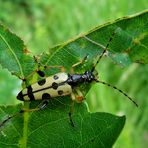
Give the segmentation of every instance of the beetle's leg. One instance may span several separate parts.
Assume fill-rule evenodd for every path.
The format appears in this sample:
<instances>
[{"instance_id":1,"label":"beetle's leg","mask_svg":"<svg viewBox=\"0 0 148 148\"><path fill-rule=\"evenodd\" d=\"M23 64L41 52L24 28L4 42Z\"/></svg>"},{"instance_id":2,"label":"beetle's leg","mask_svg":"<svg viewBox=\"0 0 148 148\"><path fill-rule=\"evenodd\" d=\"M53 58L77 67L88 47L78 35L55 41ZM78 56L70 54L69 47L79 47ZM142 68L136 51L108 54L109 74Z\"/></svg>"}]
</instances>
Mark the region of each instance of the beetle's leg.
<instances>
[{"instance_id":1,"label":"beetle's leg","mask_svg":"<svg viewBox=\"0 0 148 148\"><path fill-rule=\"evenodd\" d=\"M33 71L33 72L28 75L26 79L30 77L36 73L41 77L45 77L45 73L43 71L39 70L39 68ZM62 71L60 72L65 72L65 67L63 66L44 66L44 69L57 68L58 68Z\"/></svg>"},{"instance_id":2,"label":"beetle's leg","mask_svg":"<svg viewBox=\"0 0 148 148\"><path fill-rule=\"evenodd\" d=\"M45 69L56 68L60 69L61 72L65 72L66 71L64 66L56 66L58 65L52 66L45 66L47 65L43 66L44 68ZM38 69L36 72L40 75L38 76L45 77L45 73L42 71Z\"/></svg>"},{"instance_id":3,"label":"beetle's leg","mask_svg":"<svg viewBox=\"0 0 148 148\"><path fill-rule=\"evenodd\" d=\"M22 109L22 112L31 112L41 110L45 108L48 104L49 102L49 100L43 100L45 101L41 102L41 104L38 104L40 105L36 108L30 109Z\"/></svg>"},{"instance_id":4,"label":"beetle's leg","mask_svg":"<svg viewBox=\"0 0 148 148\"><path fill-rule=\"evenodd\" d=\"M45 69L56 68L58 68L62 71L60 72L65 72L66 70L64 66L60 66L56 65L54 66L44 66Z\"/></svg>"},{"instance_id":5,"label":"beetle's leg","mask_svg":"<svg viewBox=\"0 0 148 148\"><path fill-rule=\"evenodd\" d=\"M58 68L62 71L60 72L65 72L66 70L64 66L55 65L53 66L48 66L40 63L38 58L35 56L34 57L35 62L38 64L38 70L39 68L39 67L43 67L45 69L56 68Z\"/></svg>"},{"instance_id":6,"label":"beetle's leg","mask_svg":"<svg viewBox=\"0 0 148 148\"><path fill-rule=\"evenodd\" d=\"M49 100L44 100L41 104L40 103L38 108L30 109L22 109L17 113L11 116L10 116L2 122L0 124L0 128L5 125L8 121L22 113L27 112L31 112L41 110L45 108L48 104Z\"/></svg>"},{"instance_id":7,"label":"beetle's leg","mask_svg":"<svg viewBox=\"0 0 148 148\"><path fill-rule=\"evenodd\" d=\"M74 122L73 124L72 116L74 108L74 104L75 100L77 103L81 103L84 99L84 97L82 93L79 89L76 89L76 93L79 95L77 97L76 94L73 92L72 91L71 96L72 102L70 106L69 117L71 125L74 127Z\"/></svg>"},{"instance_id":8,"label":"beetle's leg","mask_svg":"<svg viewBox=\"0 0 148 148\"><path fill-rule=\"evenodd\" d=\"M72 116L74 108L74 102L73 99L70 106L69 117L70 123L72 127L75 127L74 123L72 119Z\"/></svg>"},{"instance_id":9,"label":"beetle's leg","mask_svg":"<svg viewBox=\"0 0 148 148\"><path fill-rule=\"evenodd\" d=\"M65 72L66 71L64 66L44 66L44 69L57 68L58 68L62 71L60 72ZM34 74L37 73L38 73L39 76L44 77L45 77L45 73L43 71L39 70L39 67L38 69L32 72L28 77L29 77Z\"/></svg>"},{"instance_id":10,"label":"beetle's leg","mask_svg":"<svg viewBox=\"0 0 148 148\"><path fill-rule=\"evenodd\" d=\"M82 103L82 102L84 99L85 98L82 93L77 87L75 90L75 94L74 92L72 92L71 97L72 101L76 101L78 103Z\"/></svg>"},{"instance_id":11,"label":"beetle's leg","mask_svg":"<svg viewBox=\"0 0 148 148\"><path fill-rule=\"evenodd\" d=\"M37 69L32 72L25 78L18 77L25 83L25 87L26 85L27 87L26 80L32 76L36 73L41 77L44 78L45 77L45 73L38 68L39 69ZM64 66L44 66L43 65L44 69L54 68L58 68L62 71L60 72L65 72L66 70Z\"/></svg>"},{"instance_id":12,"label":"beetle's leg","mask_svg":"<svg viewBox=\"0 0 148 148\"><path fill-rule=\"evenodd\" d=\"M86 55L82 60L72 65L71 69L70 70L71 74L75 73L74 72L74 68L79 65L84 63L88 57L88 55Z\"/></svg>"},{"instance_id":13,"label":"beetle's leg","mask_svg":"<svg viewBox=\"0 0 148 148\"><path fill-rule=\"evenodd\" d=\"M27 79L32 76L36 73L41 77L45 77L45 73L41 70L40 71L41 66L43 69L56 68L58 68L62 71L60 72L65 72L66 71L64 66L47 66L40 63L38 58L36 56L32 56L34 57L34 61L36 62L38 66L37 69L36 69L29 74L26 78L18 77L24 82L26 82Z\"/></svg>"},{"instance_id":14,"label":"beetle's leg","mask_svg":"<svg viewBox=\"0 0 148 148\"><path fill-rule=\"evenodd\" d=\"M36 73L41 77L44 77L45 75L46 74L42 71L38 69L35 70L29 74L26 78L27 79L32 76Z\"/></svg>"},{"instance_id":15,"label":"beetle's leg","mask_svg":"<svg viewBox=\"0 0 148 148\"><path fill-rule=\"evenodd\" d=\"M26 84L27 80L28 79L36 73L41 77L44 77L45 75L46 74L42 71L37 69L37 70L32 71L28 76L23 78L21 77L18 78L21 79L23 83L23 85L27 86L27 82Z\"/></svg>"},{"instance_id":16,"label":"beetle's leg","mask_svg":"<svg viewBox=\"0 0 148 148\"><path fill-rule=\"evenodd\" d=\"M37 56L33 56L34 60L35 61L37 65L37 69L33 71L33 72L28 75L26 79L30 77L36 73L41 77L45 77L45 73L41 70L40 71L40 67L42 67L41 62L40 64L39 60Z\"/></svg>"},{"instance_id":17,"label":"beetle's leg","mask_svg":"<svg viewBox=\"0 0 148 148\"><path fill-rule=\"evenodd\" d=\"M80 90L78 88L75 90L78 95L78 96L75 97L76 102L78 103L82 103L82 102L84 99L85 98Z\"/></svg>"}]
</instances>

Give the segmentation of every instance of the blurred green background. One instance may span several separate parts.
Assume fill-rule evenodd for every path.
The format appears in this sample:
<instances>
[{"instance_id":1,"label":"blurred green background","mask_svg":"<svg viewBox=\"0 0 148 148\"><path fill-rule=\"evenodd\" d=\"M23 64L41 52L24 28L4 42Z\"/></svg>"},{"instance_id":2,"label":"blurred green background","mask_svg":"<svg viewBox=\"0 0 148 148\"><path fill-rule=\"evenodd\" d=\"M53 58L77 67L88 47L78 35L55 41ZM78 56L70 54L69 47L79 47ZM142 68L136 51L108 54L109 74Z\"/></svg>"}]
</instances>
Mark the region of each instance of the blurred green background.
<instances>
[{"instance_id":1,"label":"blurred green background","mask_svg":"<svg viewBox=\"0 0 148 148\"><path fill-rule=\"evenodd\" d=\"M100 0L77 0L73 1L63 0L31 0L33 1L25 0L0 0L0 22L10 28L10 29L24 40L27 46L34 54L38 54L49 49L53 45L61 43L83 32L85 32L100 24L104 23L126 15L134 14L147 9L148 7L148 1L146 0ZM121 134L114 147L119 148L145 148L148 144L148 79L148 65L133 64L128 67L124 68L118 65L116 65L108 58L104 58L97 67L100 73L100 78L105 81L115 85L124 90L137 101L140 107L138 109L126 98L114 90L105 86L95 84L92 88L87 97L87 100L91 111L94 112L96 111L107 112L119 115L125 114L127 118L126 124ZM8 73L7 70L0 70L0 104L7 105L18 103L16 100L16 96L20 88L20 81Z\"/></svg>"}]
</instances>

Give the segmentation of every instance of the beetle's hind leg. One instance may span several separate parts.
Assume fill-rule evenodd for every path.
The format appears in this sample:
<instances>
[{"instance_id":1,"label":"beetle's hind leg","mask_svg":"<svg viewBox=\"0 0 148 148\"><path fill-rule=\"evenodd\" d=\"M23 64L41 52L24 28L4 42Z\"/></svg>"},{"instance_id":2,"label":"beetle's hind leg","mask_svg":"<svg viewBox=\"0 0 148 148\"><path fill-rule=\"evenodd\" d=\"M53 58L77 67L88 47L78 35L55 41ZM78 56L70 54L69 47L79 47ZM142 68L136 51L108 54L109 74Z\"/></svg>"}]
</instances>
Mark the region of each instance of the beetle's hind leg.
<instances>
[{"instance_id":1,"label":"beetle's hind leg","mask_svg":"<svg viewBox=\"0 0 148 148\"><path fill-rule=\"evenodd\" d=\"M61 66L56 65L52 66L44 66L45 69L56 68L60 69L61 72L65 72L66 70L64 66Z\"/></svg>"},{"instance_id":2,"label":"beetle's hind leg","mask_svg":"<svg viewBox=\"0 0 148 148\"><path fill-rule=\"evenodd\" d=\"M22 109L17 113L11 116L10 116L6 119L0 123L0 128L4 126L8 121L17 116L20 114L24 113L25 112L31 112L41 110L45 108L48 104L49 100L45 100L40 104L39 105L37 108L31 109Z\"/></svg>"},{"instance_id":3,"label":"beetle's hind leg","mask_svg":"<svg viewBox=\"0 0 148 148\"><path fill-rule=\"evenodd\" d=\"M49 101L50 100L43 100L45 101L41 102L37 108L27 109L23 109L20 111L25 112L30 112L42 110L48 105Z\"/></svg>"}]
</instances>

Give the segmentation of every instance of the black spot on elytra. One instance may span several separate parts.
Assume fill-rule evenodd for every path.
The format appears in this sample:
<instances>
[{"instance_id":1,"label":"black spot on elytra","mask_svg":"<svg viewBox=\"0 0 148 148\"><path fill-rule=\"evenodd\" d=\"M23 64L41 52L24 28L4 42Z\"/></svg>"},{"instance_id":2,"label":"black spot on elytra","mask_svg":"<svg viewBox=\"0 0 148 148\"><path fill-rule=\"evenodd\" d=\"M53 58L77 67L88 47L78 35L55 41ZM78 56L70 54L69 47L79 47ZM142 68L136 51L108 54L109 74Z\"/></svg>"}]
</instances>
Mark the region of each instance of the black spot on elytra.
<instances>
[{"instance_id":1,"label":"black spot on elytra","mask_svg":"<svg viewBox=\"0 0 148 148\"><path fill-rule=\"evenodd\" d=\"M50 94L46 93L45 92L42 96L42 100L50 99L51 98Z\"/></svg>"},{"instance_id":2,"label":"black spot on elytra","mask_svg":"<svg viewBox=\"0 0 148 148\"><path fill-rule=\"evenodd\" d=\"M59 90L58 93L60 95L62 95L64 93L63 90Z\"/></svg>"},{"instance_id":3,"label":"black spot on elytra","mask_svg":"<svg viewBox=\"0 0 148 148\"><path fill-rule=\"evenodd\" d=\"M27 92L28 96L30 99L31 100L35 100L35 98L32 91L32 87L30 86L27 87Z\"/></svg>"},{"instance_id":4,"label":"black spot on elytra","mask_svg":"<svg viewBox=\"0 0 148 148\"><path fill-rule=\"evenodd\" d=\"M53 76L54 80L57 80L59 77L56 75Z\"/></svg>"},{"instance_id":5,"label":"black spot on elytra","mask_svg":"<svg viewBox=\"0 0 148 148\"><path fill-rule=\"evenodd\" d=\"M52 88L55 89L59 88L58 87L58 84L55 82L52 83Z\"/></svg>"},{"instance_id":6,"label":"black spot on elytra","mask_svg":"<svg viewBox=\"0 0 148 148\"><path fill-rule=\"evenodd\" d=\"M38 81L38 84L41 86L45 84L46 83L46 79L41 79L43 80Z\"/></svg>"},{"instance_id":7,"label":"black spot on elytra","mask_svg":"<svg viewBox=\"0 0 148 148\"><path fill-rule=\"evenodd\" d=\"M46 74L42 71L38 70L37 73L40 75L38 76L44 77L45 75Z\"/></svg>"},{"instance_id":8,"label":"black spot on elytra","mask_svg":"<svg viewBox=\"0 0 148 148\"><path fill-rule=\"evenodd\" d=\"M17 95L17 99L20 100L24 101L23 95L22 91L18 93L20 94Z\"/></svg>"}]
</instances>

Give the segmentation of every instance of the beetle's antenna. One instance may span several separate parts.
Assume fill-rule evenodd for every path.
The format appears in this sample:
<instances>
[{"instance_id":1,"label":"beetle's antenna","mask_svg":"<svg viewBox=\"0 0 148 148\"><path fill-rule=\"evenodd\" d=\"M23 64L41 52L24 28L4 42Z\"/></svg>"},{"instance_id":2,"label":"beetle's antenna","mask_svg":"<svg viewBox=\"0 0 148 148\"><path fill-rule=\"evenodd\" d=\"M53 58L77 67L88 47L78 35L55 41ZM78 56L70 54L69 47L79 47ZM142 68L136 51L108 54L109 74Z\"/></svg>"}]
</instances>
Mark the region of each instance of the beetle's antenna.
<instances>
[{"instance_id":1,"label":"beetle's antenna","mask_svg":"<svg viewBox=\"0 0 148 148\"><path fill-rule=\"evenodd\" d=\"M100 48L104 49L102 53L99 57L97 61L93 67L91 71L93 72L94 71L96 66L100 61L105 53L106 53L109 46L113 38L114 38L115 32L113 32L106 46L106 47L101 44L96 42L92 40L86 36L84 35L83 37L90 42L98 46L98 47L102 47Z\"/></svg>"},{"instance_id":2,"label":"beetle's antenna","mask_svg":"<svg viewBox=\"0 0 148 148\"><path fill-rule=\"evenodd\" d=\"M94 65L91 71L93 72L94 71L97 64L99 63L103 56L107 51L110 44L114 37L115 33L116 32L113 32L110 38L109 39L109 40L101 55L99 57L97 61Z\"/></svg>"},{"instance_id":3,"label":"beetle's antenna","mask_svg":"<svg viewBox=\"0 0 148 148\"><path fill-rule=\"evenodd\" d=\"M11 116L10 116L6 119L0 123L0 129L2 127L9 121L13 118L24 112L25 111L21 110L19 112Z\"/></svg>"},{"instance_id":4,"label":"beetle's antenna","mask_svg":"<svg viewBox=\"0 0 148 148\"><path fill-rule=\"evenodd\" d=\"M125 96L131 101L133 102L136 107L138 107L138 104L130 97L124 92L120 89L117 88L117 87L103 81L97 80L95 79L96 82L100 83L113 88L113 89L117 90Z\"/></svg>"}]
</instances>

